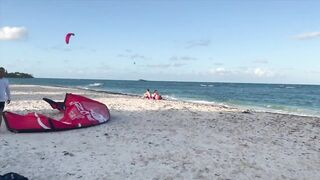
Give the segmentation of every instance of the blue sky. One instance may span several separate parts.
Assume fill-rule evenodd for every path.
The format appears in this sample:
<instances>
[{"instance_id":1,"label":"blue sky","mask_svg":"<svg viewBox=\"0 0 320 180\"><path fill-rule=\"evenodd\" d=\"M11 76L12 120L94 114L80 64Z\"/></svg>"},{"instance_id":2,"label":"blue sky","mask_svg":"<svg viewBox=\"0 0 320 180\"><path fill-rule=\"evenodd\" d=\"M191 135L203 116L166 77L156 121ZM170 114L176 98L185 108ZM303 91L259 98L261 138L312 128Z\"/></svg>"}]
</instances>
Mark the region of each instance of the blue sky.
<instances>
[{"instance_id":1,"label":"blue sky","mask_svg":"<svg viewBox=\"0 0 320 180\"><path fill-rule=\"evenodd\" d=\"M106 0L53 0L49 1L33 0L24 1L12 0L0 0L0 64L10 71L18 71L30 73L37 77L62 78L109 79L125 79L134 80L138 79L159 80L194 81L231 82L288 83L320 84L320 1L276 0L265 1L245 0L241 1L177 0L146 1ZM68 45L64 42L65 35L69 32L75 33Z\"/></svg>"}]
</instances>

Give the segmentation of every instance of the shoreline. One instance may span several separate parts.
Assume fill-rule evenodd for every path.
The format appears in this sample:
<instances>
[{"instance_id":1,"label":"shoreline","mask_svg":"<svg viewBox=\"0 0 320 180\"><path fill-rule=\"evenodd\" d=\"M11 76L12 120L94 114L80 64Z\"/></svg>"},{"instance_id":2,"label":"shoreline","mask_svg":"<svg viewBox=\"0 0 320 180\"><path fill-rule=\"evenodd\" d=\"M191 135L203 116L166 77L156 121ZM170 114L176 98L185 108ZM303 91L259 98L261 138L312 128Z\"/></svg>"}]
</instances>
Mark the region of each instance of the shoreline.
<instances>
[{"instance_id":1,"label":"shoreline","mask_svg":"<svg viewBox=\"0 0 320 180\"><path fill-rule=\"evenodd\" d=\"M239 110L240 111L260 112L261 113L270 113L288 115L292 115L304 117L313 117L320 118L320 115L310 114L298 113L281 110L263 108L258 106L250 106L231 104L226 104L222 102L220 103L211 101L197 100L193 100L175 99L164 99L162 100L171 101L175 101L189 103L199 104L206 105L210 105ZM123 93L109 91L103 90L96 90L88 88L80 88L75 87L76 88L74 89L85 90L96 92L111 94L128 96L137 97L141 97L142 95ZM67 87L70 88L74 88L74 87Z\"/></svg>"},{"instance_id":2,"label":"shoreline","mask_svg":"<svg viewBox=\"0 0 320 180\"><path fill-rule=\"evenodd\" d=\"M261 113L269 113L287 115L291 115L305 117L311 117L320 118L320 115L310 114L292 112L283 110L269 109L257 106L252 106L254 107L244 105L230 104L220 103L208 101L198 100L194 100L174 99L163 99L167 101L179 102L192 103L196 104L209 105L239 110L244 112L245 111ZM74 87L70 86L50 85L43 85L23 84L27 86L29 85L32 86L57 87L60 88L68 88L72 89L89 91L97 93L103 93L115 95L120 95L132 97L136 97L141 98L142 96L143 95L125 93L109 91L105 90L99 90L88 88ZM22 84L11 84L14 86L19 86Z\"/></svg>"}]
</instances>

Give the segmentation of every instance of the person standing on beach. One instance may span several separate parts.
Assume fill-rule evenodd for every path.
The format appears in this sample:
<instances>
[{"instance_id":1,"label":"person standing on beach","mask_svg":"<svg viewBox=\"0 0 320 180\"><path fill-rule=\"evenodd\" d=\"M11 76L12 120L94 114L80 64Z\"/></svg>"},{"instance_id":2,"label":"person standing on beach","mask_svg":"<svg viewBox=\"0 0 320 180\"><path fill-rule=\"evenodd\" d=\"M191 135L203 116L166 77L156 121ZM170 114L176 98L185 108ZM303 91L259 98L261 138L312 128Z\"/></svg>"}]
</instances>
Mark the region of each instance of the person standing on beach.
<instances>
[{"instance_id":1,"label":"person standing on beach","mask_svg":"<svg viewBox=\"0 0 320 180\"><path fill-rule=\"evenodd\" d=\"M0 128L1 126L2 119L2 115L5 105L5 103L9 104L11 100L10 94L9 83L8 79L5 78L5 69L2 67L0 67Z\"/></svg>"}]
</instances>

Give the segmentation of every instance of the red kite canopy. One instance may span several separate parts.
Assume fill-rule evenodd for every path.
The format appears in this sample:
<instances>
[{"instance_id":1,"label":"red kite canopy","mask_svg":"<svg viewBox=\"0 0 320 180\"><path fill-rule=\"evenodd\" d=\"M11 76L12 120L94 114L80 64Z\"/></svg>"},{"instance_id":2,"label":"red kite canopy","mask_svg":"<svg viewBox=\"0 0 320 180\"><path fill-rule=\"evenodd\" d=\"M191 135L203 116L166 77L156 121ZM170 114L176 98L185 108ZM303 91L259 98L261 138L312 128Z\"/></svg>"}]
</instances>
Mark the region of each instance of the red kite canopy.
<instances>
[{"instance_id":1,"label":"red kite canopy","mask_svg":"<svg viewBox=\"0 0 320 180\"><path fill-rule=\"evenodd\" d=\"M74 94L67 93L64 102L56 102L50 99L45 98L44 100L49 103L51 107L60 111L64 116L60 119L54 119L38 113L34 112L25 115L21 115L14 113L8 111L4 112L4 116L5 120L8 130L15 132L30 132L53 131L58 131L72 129L87 127L93 126L105 123L110 119L110 114L109 110L106 105L100 102L90 99L86 97Z\"/></svg>"},{"instance_id":2,"label":"red kite canopy","mask_svg":"<svg viewBox=\"0 0 320 180\"><path fill-rule=\"evenodd\" d=\"M67 44L69 44L70 37L76 35L73 33L68 33L65 38L66 45Z\"/></svg>"}]
</instances>

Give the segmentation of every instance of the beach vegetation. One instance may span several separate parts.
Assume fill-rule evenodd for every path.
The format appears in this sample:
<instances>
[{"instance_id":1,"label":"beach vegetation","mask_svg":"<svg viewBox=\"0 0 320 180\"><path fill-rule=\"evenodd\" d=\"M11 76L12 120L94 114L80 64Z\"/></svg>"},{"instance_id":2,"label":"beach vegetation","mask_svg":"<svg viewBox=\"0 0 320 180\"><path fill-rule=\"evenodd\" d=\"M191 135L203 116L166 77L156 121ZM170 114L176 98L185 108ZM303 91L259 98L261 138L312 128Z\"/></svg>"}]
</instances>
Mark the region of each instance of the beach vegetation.
<instances>
[{"instance_id":1,"label":"beach vegetation","mask_svg":"<svg viewBox=\"0 0 320 180\"><path fill-rule=\"evenodd\" d=\"M10 73L6 71L5 73L5 77L10 78L34 78L32 74L25 73L19 72L10 72Z\"/></svg>"}]
</instances>

